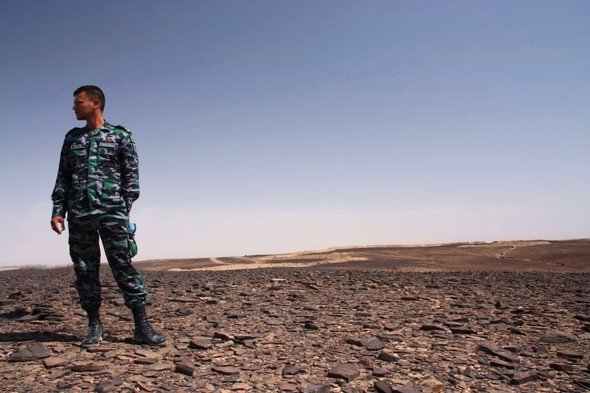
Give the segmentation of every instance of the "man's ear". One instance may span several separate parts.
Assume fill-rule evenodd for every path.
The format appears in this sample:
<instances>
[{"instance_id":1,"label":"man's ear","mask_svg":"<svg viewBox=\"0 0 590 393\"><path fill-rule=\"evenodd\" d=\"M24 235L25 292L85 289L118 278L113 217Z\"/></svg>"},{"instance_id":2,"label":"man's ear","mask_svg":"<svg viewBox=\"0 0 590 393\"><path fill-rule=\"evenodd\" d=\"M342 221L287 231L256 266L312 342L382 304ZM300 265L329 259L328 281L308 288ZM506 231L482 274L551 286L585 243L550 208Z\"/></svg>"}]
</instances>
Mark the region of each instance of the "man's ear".
<instances>
[{"instance_id":1,"label":"man's ear","mask_svg":"<svg viewBox=\"0 0 590 393\"><path fill-rule=\"evenodd\" d=\"M93 104L95 109L99 109L100 111L101 104L100 100L96 99L92 99Z\"/></svg>"}]
</instances>

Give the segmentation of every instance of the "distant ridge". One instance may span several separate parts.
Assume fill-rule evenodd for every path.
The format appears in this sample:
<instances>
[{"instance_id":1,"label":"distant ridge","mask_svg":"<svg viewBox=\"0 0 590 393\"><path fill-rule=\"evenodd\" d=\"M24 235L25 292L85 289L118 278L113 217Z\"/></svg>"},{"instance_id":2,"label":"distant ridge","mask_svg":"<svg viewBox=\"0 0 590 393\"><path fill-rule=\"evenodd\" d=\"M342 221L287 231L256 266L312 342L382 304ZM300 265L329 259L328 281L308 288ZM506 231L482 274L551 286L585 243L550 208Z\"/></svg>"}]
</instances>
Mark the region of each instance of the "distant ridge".
<instances>
[{"instance_id":1,"label":"distant ridge","mask_svg":"<svg viewBox=\"0 0 590 393\"><path fill-rule=\"evenodd\" d=\"M226 270L270 268L286 268L364 270L429 271L524 271L547 272L590 272L590 238L565 240L528 240L477 242L462 242L431 244L397 245L369 245L336 247L320 250L280 254L187 259L168 259L150 260L138 262L142 270L165 271Z\"/></svg>"}]
</instances>

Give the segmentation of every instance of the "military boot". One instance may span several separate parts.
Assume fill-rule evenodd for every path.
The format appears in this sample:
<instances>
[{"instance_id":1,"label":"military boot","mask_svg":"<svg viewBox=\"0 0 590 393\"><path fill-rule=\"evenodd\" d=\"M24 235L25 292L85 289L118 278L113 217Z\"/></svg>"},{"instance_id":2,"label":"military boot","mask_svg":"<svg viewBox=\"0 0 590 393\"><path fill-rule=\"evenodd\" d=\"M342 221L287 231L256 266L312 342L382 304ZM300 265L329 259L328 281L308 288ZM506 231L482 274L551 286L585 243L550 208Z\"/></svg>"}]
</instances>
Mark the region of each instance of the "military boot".
<instances>
[{"instance_id":1,"label":"military boot","mask_svg":"<svg viewBox=\"0 0 590 393\"><path fill-rule=\"evenodd\" d=\"M140 306L132 309L135 326L134 336L135 342L146 344L152 346L166 346L166 338L161 334L155 331L152 327L149 322L145 311L145 307Z\"/></svg>"},{"instance_id":2,"label":"military boot","mask_svg":"<svg viewBox=\"0 0 590 393\"><path fill-rule=\"evenodd\" d=\"M102 341L103 335L103 328L102 324L100 320L99 310L100 309L96 308L87 310L88 318L88 330L86 336L81 343L82 346L89 346L98 345Z\"/></svg>"}]
</instances>

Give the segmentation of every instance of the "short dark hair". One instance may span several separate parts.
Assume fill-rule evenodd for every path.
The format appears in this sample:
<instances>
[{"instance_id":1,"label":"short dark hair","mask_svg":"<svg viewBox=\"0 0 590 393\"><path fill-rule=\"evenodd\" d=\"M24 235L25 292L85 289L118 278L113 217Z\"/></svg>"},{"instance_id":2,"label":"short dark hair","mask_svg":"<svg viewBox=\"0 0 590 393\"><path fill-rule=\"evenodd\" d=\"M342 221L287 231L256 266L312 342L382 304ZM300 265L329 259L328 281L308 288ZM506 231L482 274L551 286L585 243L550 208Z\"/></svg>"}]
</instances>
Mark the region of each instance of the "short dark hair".
<instances>
[{"instance_id":1,"label":"short dark hair","mask_svg":"<svg viewBox=\"0 0 590 393\"><path fill-rule=\"evenodd\" d=\"M85 85L76 89L73 94L74 98L78 94L85 91L87 95L92 99L96 99L100 101L101 105L101 111L104 111L105 103L106 101L104 93L98 86L92 85Z\"/></svg>"}]
</instances>

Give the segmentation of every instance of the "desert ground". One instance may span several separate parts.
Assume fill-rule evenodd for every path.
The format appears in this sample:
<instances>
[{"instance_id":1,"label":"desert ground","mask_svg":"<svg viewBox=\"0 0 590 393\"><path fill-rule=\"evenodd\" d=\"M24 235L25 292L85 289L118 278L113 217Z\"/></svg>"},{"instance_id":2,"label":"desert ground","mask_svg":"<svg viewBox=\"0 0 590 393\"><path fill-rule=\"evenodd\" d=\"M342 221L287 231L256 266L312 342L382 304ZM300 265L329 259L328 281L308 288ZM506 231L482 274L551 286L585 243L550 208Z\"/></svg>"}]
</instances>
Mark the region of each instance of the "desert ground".
<instances>
[{"instance_id":1,"label":"desert ground","mask_svg":"<svg viewBox=\"0 0 590 393\"><path fill-rule=\"evenodd\" d=\"M286 254L135 262L143 273L150 295L148 311L153 325L168 336L168 345L157 349L133 343L133 323L107 265L102 267L103 295L102 317L106 338L98 347L84 348L79 345L86 329L86 316L78 306L72 268L28 268L0 271L0 391L5 392L300 392L584 392L590 390L590 239L559 241L516 241L404 246L359 246Z\"/></svg>"}]
</instances>

